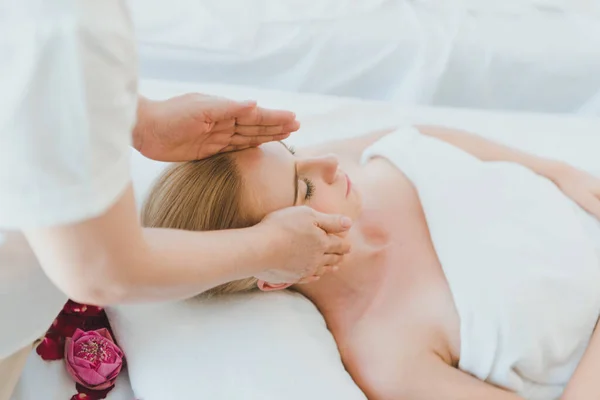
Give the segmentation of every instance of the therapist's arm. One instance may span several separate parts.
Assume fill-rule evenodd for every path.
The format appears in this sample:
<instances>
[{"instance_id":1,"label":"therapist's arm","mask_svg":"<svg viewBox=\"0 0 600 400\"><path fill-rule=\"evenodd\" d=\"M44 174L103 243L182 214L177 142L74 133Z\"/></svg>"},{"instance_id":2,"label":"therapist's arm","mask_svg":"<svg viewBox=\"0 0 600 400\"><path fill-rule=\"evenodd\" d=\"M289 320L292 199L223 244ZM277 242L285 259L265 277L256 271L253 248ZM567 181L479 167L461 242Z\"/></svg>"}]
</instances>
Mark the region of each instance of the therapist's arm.
<instances>
[{"instance_id":1,"label":"therapist's arm","mask_svg":"<svg viewBox=\"0 0 600 400\"><path fill-rule=\"evenodd\" d=\"M102 216L82 222L58 227L30 230L25 233L47 275L63 291L75 301L103 306L127 302L170 300L188 298L223 283L264 273L270 270L288 271L291 281L313 273L317 266L337 264L342 257L324 253L346 253L350 247L336 235L326 235L324 231L335 233L347 230L340 216L319 214L308 208L296 207L277 212L256 226L248 229L201 232L165 229L142 229L139 223L132 189L128 188L122 197Z\"/></svg>"}]
</instances>

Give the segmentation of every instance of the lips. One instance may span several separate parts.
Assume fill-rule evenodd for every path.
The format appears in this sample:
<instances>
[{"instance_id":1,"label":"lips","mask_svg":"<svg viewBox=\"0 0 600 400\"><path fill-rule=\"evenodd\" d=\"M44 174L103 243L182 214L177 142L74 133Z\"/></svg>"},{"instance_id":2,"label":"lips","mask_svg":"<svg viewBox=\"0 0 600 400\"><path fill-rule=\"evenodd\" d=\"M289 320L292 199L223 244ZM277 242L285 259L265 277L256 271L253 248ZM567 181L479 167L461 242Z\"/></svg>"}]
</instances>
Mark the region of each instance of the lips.
<instances>
[{"instance_id":1,"label":"lips","mask_svg":"<svg viewBox=\"0 0 600 400\"><path fill-rule=\"evenodd\" d=\"M352 183L348 175L346 173L345 175L347 183L347 187L346 198L349 195L352 187Z\"/></svg>"}]
</instances>

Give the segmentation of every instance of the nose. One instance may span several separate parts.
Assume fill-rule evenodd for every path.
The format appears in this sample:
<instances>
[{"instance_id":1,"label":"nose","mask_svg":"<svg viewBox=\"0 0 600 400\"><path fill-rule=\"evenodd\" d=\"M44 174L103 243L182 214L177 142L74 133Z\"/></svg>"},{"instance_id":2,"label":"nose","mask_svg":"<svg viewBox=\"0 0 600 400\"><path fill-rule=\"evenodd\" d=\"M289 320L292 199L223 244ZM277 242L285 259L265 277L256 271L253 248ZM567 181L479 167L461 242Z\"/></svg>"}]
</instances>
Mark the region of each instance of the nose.
<instances>
[{"instance_id":1,"label":"nose","mask_svg":"<svg viewBox=\"0 0 600 400\"><path fill-rule=\"evenodd\" d=\"M332 154L314 157L307 161L311 169L320 174L325 182L329 184L333 183L336 179L339 162L336 156Z\"/></svg>"}]
</instances>

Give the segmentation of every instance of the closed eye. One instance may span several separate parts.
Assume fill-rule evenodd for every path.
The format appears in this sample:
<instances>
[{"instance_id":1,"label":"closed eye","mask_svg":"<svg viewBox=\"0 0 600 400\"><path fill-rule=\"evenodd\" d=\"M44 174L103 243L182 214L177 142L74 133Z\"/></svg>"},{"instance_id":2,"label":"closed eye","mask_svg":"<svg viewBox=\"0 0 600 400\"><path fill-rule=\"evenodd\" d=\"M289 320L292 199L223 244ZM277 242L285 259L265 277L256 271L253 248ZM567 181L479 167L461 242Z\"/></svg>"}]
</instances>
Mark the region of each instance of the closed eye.
<instances>
[{"instance_id":1,"label":"closed eye","mask_svg":"<svg viewBox=\"0 0 600 400\"><path fill-rule=\"evenodd\" d=\"M314 194L316 189L314 183L310 179L306 178L302 178L306 185L305 201L310 200ZM299 181L298 175L297 164L295 167L295 185L294 204L295 206L298 193L298 179ZM280 140L280 143L293 155L297 154L294 146L289 146Z\"/></svg>"},{"instance_id":2,"label":"closed eye","mask_svg":"<svg viewBox=\"0 0 600 400\"><path fill-rule=\"evenodd\" d=\"M305 200L310 200L314 194L316 189L314 184L311 180L307 178L303 178L303 180L306 184L307 188L305 196Z\"/></svg>"}]
</instances>

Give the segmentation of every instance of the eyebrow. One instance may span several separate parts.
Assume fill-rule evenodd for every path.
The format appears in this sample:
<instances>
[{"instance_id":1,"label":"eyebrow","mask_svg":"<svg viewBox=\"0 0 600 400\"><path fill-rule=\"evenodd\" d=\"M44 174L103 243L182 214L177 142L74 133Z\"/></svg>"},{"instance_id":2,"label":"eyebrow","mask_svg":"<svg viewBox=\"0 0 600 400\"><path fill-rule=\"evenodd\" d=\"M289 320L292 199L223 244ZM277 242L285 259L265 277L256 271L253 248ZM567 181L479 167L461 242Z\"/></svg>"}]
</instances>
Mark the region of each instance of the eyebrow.
<instances>
[{"instance_id":1,"label":"eyebrow","mask_svg":"<svg viewBox=\"0 0 600 400\"><path fill-rule=\"evenodd\" d=\"M294 162L294 170L295 174L294 179L294 189L295 187L294 194L293 205L296 205L298 196L299 186L298 182L299 180L298 171L296 162ZM279 142L290 154L294 155L290 148L284 143L284 142L280 141Z\"/></svg>"}]
</instances>

